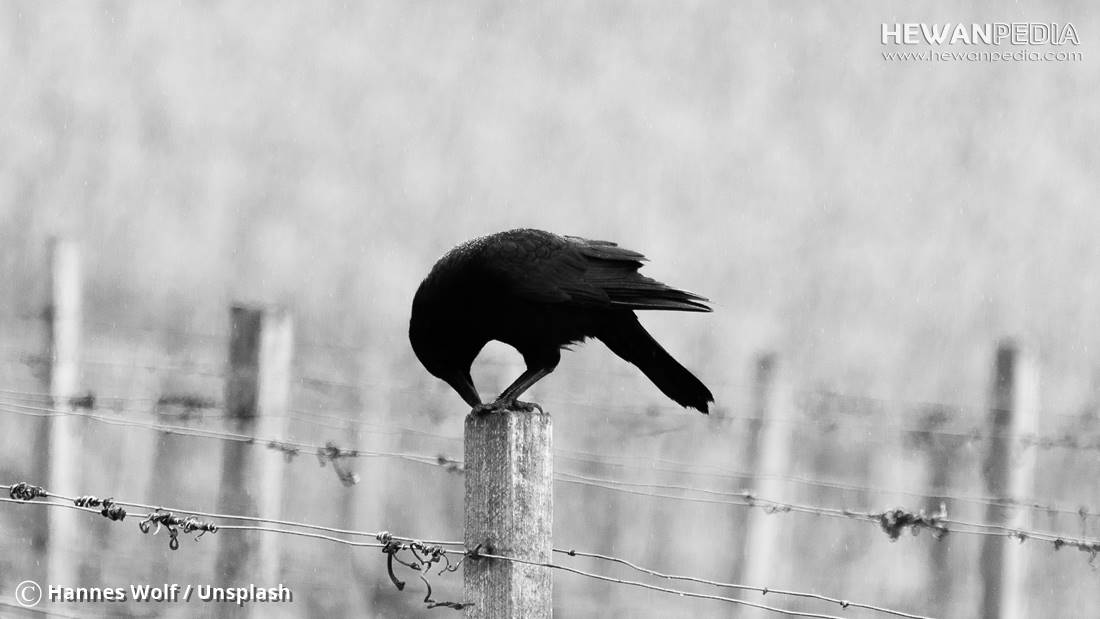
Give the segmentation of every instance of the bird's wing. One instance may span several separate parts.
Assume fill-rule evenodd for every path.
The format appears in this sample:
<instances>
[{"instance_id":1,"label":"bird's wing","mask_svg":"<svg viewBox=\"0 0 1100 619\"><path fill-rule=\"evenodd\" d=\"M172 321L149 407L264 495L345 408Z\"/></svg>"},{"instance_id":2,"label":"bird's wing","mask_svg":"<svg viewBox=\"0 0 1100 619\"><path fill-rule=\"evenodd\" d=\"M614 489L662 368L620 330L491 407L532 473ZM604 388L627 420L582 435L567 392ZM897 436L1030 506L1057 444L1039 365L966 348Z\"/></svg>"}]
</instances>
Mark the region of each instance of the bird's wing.
<instances>
[{"instance_id":1,"label":"bird's wing","mask_svg":"<svg viewBox=\"0 0 1100 619\"><path fill-rule=\"evenodd\" d=\"M586 306L691 311L711 311L703 302L707 300L691 293L674 289L637 272L646 258L640 253L619 247L615 243L542 233L518 235L493 243L486 261L499 276L507 279L514 293L535 302L563 303L568 302Z\"/></svg>"}]
</instances>

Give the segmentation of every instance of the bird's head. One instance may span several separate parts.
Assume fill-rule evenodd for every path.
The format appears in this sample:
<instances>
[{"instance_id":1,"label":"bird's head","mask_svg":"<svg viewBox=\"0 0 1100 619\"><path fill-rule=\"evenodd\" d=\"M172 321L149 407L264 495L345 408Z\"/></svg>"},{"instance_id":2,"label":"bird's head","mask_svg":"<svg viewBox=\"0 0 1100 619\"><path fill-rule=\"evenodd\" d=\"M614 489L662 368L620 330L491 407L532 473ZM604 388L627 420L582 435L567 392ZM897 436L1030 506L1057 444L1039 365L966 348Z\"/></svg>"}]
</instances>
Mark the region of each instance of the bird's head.
<instances>
[{"instance_id":1,"label":"bird's head","mask_svg":"<svg viewBox=\"0 0 1100 619\"><path fill-rule=\"evenodd\" d=\"M472 407L482 404L469 372L473 362L482 347L469 339L469 334L449 321L447 316L441 316L436 312L428 312L414 302L409 331L410 342L417 358L430 373L446 382Z\"/></svg>"}]
</instances>

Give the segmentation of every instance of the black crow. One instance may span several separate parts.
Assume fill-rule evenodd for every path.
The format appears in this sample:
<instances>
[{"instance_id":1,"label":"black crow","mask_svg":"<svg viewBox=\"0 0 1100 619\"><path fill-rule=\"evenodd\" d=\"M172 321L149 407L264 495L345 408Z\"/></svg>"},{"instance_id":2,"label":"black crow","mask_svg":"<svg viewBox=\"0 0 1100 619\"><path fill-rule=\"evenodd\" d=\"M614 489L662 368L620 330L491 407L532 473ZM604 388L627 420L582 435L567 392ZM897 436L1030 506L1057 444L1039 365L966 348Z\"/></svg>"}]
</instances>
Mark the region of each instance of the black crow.
<instances>
[{"instance_id":1,"label":"black crow","mask_svg":"<svg viewBox=\"0 0 1100 619\"><path fill-rule=\"evenodd\" d=\"M637 366L661 391L677 403L706 413L713 396L706 386L665 351L640 324L633 310L668 310L710 312L703 297L672 288L638 273L645 256L610 242L558 235L534 229L519 229L489 235L464 243L442 257L420 285L413 300L409 335L414 352L429 372L448 383L475 410L516 407L516 398L558 366L561 348L593 336L603 342L617 355ZM527 368L488 408L483 405L469 373L474 359L491 339L514 346L523 356ZM519 406L530 410L530 405L520 402Z\"/></svg>"}]
</instances>

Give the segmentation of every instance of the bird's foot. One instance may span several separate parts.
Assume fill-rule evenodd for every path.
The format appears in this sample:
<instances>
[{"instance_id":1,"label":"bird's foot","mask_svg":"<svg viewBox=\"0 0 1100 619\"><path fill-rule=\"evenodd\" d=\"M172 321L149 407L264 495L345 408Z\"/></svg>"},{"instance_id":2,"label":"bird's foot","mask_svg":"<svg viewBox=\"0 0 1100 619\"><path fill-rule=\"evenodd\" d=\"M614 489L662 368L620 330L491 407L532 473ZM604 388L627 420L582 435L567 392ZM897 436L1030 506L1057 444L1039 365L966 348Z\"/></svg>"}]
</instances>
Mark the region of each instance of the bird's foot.
<instances>
[{"instance_id":1,"label":"bird's foot","mask_svg":"<svg viewBox=\"0 0 1100 619\"><path fill-rule=\"evenodd\" d=\"M476 405L472 409L472 414L479 416L488 414L505 412L507 409L499 405L497 401L490 403L484 403Z\"/></svg>"},{"instance_id":2,"label":"bird's foot","mask_svg":"<svg viewBox=\"0 0 1100 619\"><path fill-rule=\"evenodd\" d=\"M472 408L472 412L476 415L480 415L513 411L532 413L536 410L540 413L545 414L540 405L536 403L526 402L515 400L506 400L498 399L493 402L488 404L480 404Z\"/></svg>"},{"instance_id":3,"label":"bird's foot","mask_svg":"<svg viewBox=\"0 0 1100 619\"><path fill-rule=\"evenodd\" d=\"M538 403L521 401L517 400L513 400L506 405L511 410L524 411L522 412L533 413L536 409L541 415L546 413Z\"/></svg>"}]
</instances>

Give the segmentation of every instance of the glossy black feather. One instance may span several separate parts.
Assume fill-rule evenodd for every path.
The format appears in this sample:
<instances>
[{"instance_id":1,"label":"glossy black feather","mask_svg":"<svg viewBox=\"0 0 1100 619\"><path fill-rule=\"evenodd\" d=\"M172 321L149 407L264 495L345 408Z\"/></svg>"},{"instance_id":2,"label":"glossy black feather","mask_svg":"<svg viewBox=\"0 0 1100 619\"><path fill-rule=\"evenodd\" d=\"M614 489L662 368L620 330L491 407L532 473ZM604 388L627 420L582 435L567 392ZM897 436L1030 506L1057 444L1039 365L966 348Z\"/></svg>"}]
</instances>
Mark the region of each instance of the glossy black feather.
<instances>
[{"instance_id":1,"label":"glossy black feather","mask_svg":"<svg viewBox=\"0 0 1100 619\"><path fill-rule=\"evenodd\" d=\"M472 362L488 340L497 340L513 346L523 355L529 372L551 372L560 360L560 349L589 337L601 338L615 353L639 367L667 395L679 403L705 412L713 398L709 390L654 341L638 322L633 310L711 311L703 297L668 286L638 273L645 256L610 242L563 236L524 228L490 235L462 244L439 259L414 296L409 337L416 355L430 372L451 384L469 403L480 402L468 376ZM521 392L531 384L513 385Z\"/></svg>"}]
</instances>

